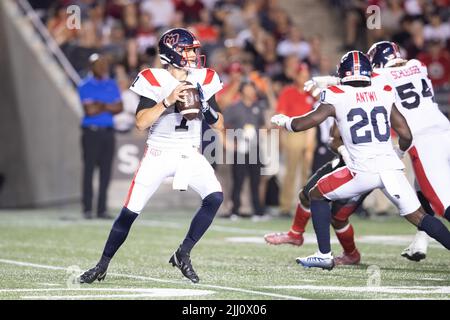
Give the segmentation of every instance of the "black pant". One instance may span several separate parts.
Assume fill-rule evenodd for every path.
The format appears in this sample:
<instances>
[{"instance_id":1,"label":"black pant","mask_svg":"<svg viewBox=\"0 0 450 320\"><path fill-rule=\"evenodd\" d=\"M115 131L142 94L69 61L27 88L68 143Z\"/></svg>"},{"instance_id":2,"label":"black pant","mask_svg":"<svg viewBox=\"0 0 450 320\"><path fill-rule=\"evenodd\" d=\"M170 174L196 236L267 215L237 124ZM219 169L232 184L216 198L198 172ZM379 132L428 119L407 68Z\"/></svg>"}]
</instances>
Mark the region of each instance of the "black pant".
<instances>
[{"instance_id":1,"label":"black pant","mask_svg":"<svg viewBox=\"0 0 450 320\"><path fill-rule=\"evenodd\" d=\"M233 177L232 188L232 203L233 201L232 213L238 214L241 203L240 199L243 183L247 175L249 175L250 181L250 187L252 199L253 214L259 215L263 214L260 202L259 192L259 188L261 171L261 165L259 162L255 164L249 164L249 159L248 154L245 158L245 164L237 164L236 157L237 157L235 153L235 160L232 166L232 173Z\"/></svg>"},{"instance_id":2,"label":"black pant","mask_svg":"<svg viewBox=\"0 0 450 320\"><path fill-rule=\"evenodd\" d=\"M114 130L111 128L83 128L82 141L84 167L83 178L83 191L82 189L83 196L82 200L83 204L83 212L88 213L92 212L92 207L93 187L92 183L94 170L97 165L100 171L99 180L99 191L97 207L97 214L100 216L106 213L107 191L110 181L112 164L115 147L115 143Z\"/></svg>"}]
</instances>

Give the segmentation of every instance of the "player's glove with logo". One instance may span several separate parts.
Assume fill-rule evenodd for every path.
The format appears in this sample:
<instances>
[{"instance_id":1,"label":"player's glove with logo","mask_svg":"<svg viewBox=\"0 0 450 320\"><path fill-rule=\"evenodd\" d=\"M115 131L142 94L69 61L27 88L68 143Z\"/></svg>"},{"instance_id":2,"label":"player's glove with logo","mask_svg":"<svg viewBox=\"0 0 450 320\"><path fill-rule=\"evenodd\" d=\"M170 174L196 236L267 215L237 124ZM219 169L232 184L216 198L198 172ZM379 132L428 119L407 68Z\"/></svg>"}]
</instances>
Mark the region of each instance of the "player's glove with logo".
<instances>
[{"instance_id":1,"label":"player's glove with logo","mask_svg":"<svg viewBox=\"0 0 450 320\"><path fill-rule=\"evenodd\" d=\"M201 112L202 112L207 123L211 125L217 122L219 118L218 114L214 109L210 107L209 103L205 100L203 90L200 84L198 83L197 82L197 87L200 99L201 105Z\"/></svg>"}]
</instances>

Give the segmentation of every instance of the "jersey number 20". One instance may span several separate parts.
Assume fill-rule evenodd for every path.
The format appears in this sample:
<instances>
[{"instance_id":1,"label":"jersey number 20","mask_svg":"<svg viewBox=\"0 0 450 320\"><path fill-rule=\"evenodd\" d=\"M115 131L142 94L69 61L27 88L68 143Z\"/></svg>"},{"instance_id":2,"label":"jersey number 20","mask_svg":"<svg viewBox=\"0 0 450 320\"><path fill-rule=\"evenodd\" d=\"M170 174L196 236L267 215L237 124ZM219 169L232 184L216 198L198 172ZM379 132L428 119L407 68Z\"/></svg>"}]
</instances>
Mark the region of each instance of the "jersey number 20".
<instances>
[{"instance_id":1,"label":"jersey number 20","mask_svg":"<svg viewBox=\"0 0 450 320\"><path fill-rule=\"evenodd\" d=\"M383 142L388 141L390 134L390 128L388 120L387 111L384 106L377 106L372 109L370 113L370 119L364 109L358 108L351 109L347 115L347 121L351 122L357 117L361 117L361 120L357 122L350 127L350 131L353 143L355 144L372 142L372 131L374 136L376 137L378 141ZM385 125L385 132L380 134L379 123L377 120L377 115L382 113L384 120L380 123ZM366 130L361 132L363 128L369 125L369 122L372 126L373 130Z\"/></svg>"}]
</instances>

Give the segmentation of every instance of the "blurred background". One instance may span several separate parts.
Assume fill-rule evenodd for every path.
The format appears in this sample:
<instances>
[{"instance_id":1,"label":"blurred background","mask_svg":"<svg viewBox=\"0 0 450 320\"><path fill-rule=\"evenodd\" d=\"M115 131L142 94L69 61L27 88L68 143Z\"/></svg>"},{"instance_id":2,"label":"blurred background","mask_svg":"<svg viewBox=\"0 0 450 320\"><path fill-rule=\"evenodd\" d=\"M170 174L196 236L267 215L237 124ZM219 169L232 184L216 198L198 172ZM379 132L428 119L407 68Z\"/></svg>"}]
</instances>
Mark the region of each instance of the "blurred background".
<instances>
[{"instance_id":1,"label":"blurred background","mask_svg":"<svg viewBox=\"0 0 450 320\"><path fill-rule=\"evenodd\" d=\"M84 112L76 88L89 73L89 57L94 53L102 53L109 60L110 76L119 84L124 111L114 117L116 144L111 183L108 190L108 206L113 214L123 205L130 184L143 152L147 134L134 129L134 116L138 98L128 87L141 69L161 66L157 52L157 43L161 33L172 27L188 27L200 39L207 66L217 71L225 87L216 96L223 113L247 98L263 116L259 128L269 128L269 119L274 113L283 111L292 116L304 114L313 108L315 100L302 90L303 83L312 76L334 74L341 55L347 51L357 49L365 52L375 41L392 40L398 43L408 59L420 59L427 67L434 86L436 100L447 117L450 112L450 0L113 0L108 1L90 0L1 0L0 5L0 130L0 208L29 208L56 207L79 210L81 218L81 188L82 164L80 120ZM272 176L260 176L258 206L256 211L249 182L244 182L239 212L233 208L230 194L233 187L232 165L220 164L214 166L223 187L226 200L218 213L225 217L235 212L245 216L264 214L268 217L291 217L295 209L297 191L310 174L334 156L326 149L327 127L322 127L310 132L301 145L294 145L289 135L280 132L280 171ZM151 212L152 208L196 208L201 201L193 191L183 192L172 191L171 181L166 181L150 201L145 211ZM392 206L376 193L366 200L361 216L395 214ZM373 5L380 7L380 28L370 29L366 26L367 8ZM257 94L243 90L241 83L252 82ZM224 117L228 128L233 129L233 122ZM74 20L74 12L79 13L80 21ZM412 179L408 158L408 175ZM76 5L77 11L71 11L72 5ZM72 29L68 21L76 26Z\"/></svg>"}]
</instances>

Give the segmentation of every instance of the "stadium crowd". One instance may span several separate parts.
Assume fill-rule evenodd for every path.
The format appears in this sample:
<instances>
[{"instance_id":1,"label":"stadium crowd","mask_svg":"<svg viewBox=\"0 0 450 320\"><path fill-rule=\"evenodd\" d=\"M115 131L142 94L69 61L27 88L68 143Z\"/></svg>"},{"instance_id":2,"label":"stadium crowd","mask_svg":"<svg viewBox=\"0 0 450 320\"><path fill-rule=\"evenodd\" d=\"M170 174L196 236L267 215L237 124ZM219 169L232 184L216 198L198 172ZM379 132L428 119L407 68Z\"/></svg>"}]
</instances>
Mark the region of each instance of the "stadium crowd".
<instances>
[{"instance_id":1,"label":"stadium crowd","mask_svg":"<svg viewBox=\"0 0 450 320\"><path fill-rule=\"evenodd\" d=\"M219 73L225 87L218 95L218 102L223 111L241 102L241 84L246 81L252 82L257 90L259 98L267 102L263 111L267 126L271 115L282 110L290 115L301 115L312 110L314 102L302 89L305 79L299 73L308 77L335 73L334 65L322 54L323 34L313 34L299 28L286 10L282 8L277 0L79 0L35 1L29 1L37 11L53 36L80 76L85 77L89 70L89 56L98 52L108 57L111 67L111 75L117 80L122 91L124 110L122 125L124 132L133 125L136 98L127 88L140 70L149 66L160 67L157 51L157 42L162 32L173 27L185 27L193 31L202 44L202 53L206 55L206 65L213 68ZM438 102L443 106L449 104L450 88L450 0L323 0L335 14L344 29L341 51L357 49L365 51L377 40L393 40L401 46L407 59L417 58L427 65L435 89ZM295 149L289 137L284 137L286 143L283 151L287 177L298 176L296 165L288 165L289 161L306 163L307 167L302 168L304 181L311 170L331 158L316 150L324 148L318 132L310 148L301 151L302 145ZM368 30L365 26L368 8L371 4L381 7L381 29ZM282 213L288 216L291 209L289 203L295 197L294 186L285 181L281 190ZM66 23L69 14L66 8L71 5L78 5L81 10L81 29L68 29ZM291 107L286 101L302 101ZM302 153L301 157L294 158L295 153Z\"/></svg>"}]
</instances>

